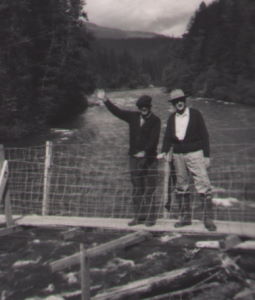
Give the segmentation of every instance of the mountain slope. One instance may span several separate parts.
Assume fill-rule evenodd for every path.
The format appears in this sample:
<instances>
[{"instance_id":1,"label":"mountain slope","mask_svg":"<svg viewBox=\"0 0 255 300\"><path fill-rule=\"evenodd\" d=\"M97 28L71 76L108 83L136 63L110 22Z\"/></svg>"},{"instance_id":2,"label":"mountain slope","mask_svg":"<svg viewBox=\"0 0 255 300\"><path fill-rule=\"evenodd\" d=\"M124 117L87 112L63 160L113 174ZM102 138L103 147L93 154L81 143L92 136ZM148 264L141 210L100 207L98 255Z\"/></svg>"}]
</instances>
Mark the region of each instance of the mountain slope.
<instances>
[{"instance_id":1,"label":"mountain slope","mask_svg":"<svg viewBox=\"0 0 255 300\"><path fill-rule=\"evenodd\" d=\"M177 50L180 44L180 39L172 38L162 35L148 32L132 31L128 31L111 28L102 27L92 23L87 22L84 27L89 31L94 38L90 43L91 59L90 57L92 73L96 76L97 84L102 87L114 89L117 88L133 88L151 85L161 85L162 72L170 57L174 57Z\"/></svg>"},{"instance_id":2,"label":"mountain slope","mask_svg":"<svg viewBox=\"0 0 255 300\"><path fill-rule=\"evenodd\" d=\"M94 24L95 23L86 22L85 25L88 31L90 31L96 38L101 39L121 39L140 38L144 39L149 38L147 39L154 38L165 37L165 36L158 34L150 32L134 31L129 31L118 29L105 27Z\"/></svg>"}]
</instances>

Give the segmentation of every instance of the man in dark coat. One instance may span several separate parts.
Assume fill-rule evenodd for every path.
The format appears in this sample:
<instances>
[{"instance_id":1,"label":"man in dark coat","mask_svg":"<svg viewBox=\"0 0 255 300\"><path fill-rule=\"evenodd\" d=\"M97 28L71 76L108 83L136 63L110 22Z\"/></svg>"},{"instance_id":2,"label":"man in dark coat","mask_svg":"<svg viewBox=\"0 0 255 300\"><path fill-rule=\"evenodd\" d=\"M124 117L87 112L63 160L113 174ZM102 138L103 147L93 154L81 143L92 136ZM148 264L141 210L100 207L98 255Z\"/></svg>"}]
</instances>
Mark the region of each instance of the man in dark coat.
<instances>
[{"instance_id":1,"label":"man in dark coat","mask_svg":"<svg viewBox=\"0 0 255 300\"><path fill-rule=\"evenodd\" d=\"M118 107L110 101L103 91L98 97L98 98L103 100L104 104L111 113L122 120L128 123L129 127L129 162L131 178L131 182L133 187L132 195L134 211L134 219L127 225L132 226L144 223L147 226L153 226L156 222L157 215L155 201L155 193L158 175L157 168L158 164L157 157L157 148L159 140L161 123L160 119L151 111L152 102L152 98L147 95L140 96L136 103L138 111L125 110Z\"/></svg>"},{"instance_id":2,"label":"man in dark coat","mask_svg":"<svg viewBox=\"0 0 255 300\"><path fill-rule=\"evenodd\" d=\"M180 227L190 225L192 224L191 215L191 210L189 184L189 175L192 175L195 187L200 196L203 212L203 219L205 227L210 231L215 231L216 227L213 221L212 198L212 190L207 171L210 162L209 155L209 136L202 114L197 110L192 108L188 108L186 104L186 97L183 91L179 89L175 89L170 94L170 98L169 100L175 108L176 112L170 116L168 120L163 142L162 153L157 157L161 158L165 156L169 151L172 146L173 150L173 159L176 175L176 197L179 204L180 212L180 219L175 225L175 227Z\"/></svg>"}]
</instances>

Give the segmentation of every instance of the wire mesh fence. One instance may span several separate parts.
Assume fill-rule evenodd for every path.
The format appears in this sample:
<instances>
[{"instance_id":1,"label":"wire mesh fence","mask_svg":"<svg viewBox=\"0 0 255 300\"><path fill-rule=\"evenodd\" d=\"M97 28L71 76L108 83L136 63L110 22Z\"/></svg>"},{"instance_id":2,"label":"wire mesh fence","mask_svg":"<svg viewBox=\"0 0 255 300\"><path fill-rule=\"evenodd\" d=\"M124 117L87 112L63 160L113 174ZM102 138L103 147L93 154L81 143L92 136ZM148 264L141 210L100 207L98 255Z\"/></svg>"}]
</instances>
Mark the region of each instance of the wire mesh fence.
<instances>
[{"instance_id":1,"label":"wire mesh fence","mask_svg":"<svg viewBox=\"0 0 255 300\"><path fill-rule=\"evenodd\" d=\"M122 218L129 218L133 216L132 193L127 154L127 149L121 145L117 147L105 142L103 148L93 144L53 144L48 172L46 172L46 149L45 145L35 147L17 148L5 148L5 157L9 161L10 171L9 184L13 213L22 214L42 214L44 197L46 197L48 208L47 214L53 215L97 217ZM212 145L212 161L209 173L214 190L215 213L216 219L243 222L255 220L255 206L253 202L255 195L254 179L255 171L254 144L223 144L221 145ZM165 178L165 162L160 161L157 179L158 184L154 196L156 200L156 211L157 217L163 217L166 198L171 196L172 202L176 201L173 193L174 187L171 181L171 172L169 181L172 187L168 188L169 195L166 195ZM193 187L192 208L194 218L196 214L199 205L199 201ZM170 213L170 218L177 216L172 204L173 209ZM48 190L45 189L45 184L48 184Z\"/></svg>"}]
</instances>

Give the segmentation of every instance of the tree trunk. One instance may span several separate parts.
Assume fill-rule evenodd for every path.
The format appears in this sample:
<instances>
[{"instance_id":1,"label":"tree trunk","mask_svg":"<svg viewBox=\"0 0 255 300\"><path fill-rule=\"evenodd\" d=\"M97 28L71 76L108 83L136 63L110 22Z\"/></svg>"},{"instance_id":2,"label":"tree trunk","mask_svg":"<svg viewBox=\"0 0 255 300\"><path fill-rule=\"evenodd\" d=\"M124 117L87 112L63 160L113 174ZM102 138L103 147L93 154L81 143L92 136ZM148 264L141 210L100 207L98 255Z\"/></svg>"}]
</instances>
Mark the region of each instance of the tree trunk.
<instances>
[{"instance_id":1,"label":"tree trunk","mask_svg":"<svg viewBox=\"0 0 255 300\"><path fill-rule=\"evenodd\" d=\"M218 257L212 257L207 257L207 262L201 261L192 265L192 266L182 268L168 272L163 273L156 276L141 280L136 281L123 286L112 288L104 292L99 294L92 298L94 300L103 300L136 299L140 299L157 295L186 288L191 286L197 283L208 276L210 276L216 272L220 269L222 264L222 260Z\"/></svg>"}]
</instances>

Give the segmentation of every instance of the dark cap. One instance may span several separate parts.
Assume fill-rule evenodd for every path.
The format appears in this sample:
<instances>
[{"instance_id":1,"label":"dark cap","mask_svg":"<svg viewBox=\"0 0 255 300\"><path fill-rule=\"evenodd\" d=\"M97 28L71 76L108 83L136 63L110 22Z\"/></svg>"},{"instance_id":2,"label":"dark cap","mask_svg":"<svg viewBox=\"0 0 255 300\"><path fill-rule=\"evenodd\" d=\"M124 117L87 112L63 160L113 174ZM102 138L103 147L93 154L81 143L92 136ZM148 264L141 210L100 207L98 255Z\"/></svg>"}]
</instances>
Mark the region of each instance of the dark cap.
<instances>
[{"instance_id":1,"label":"dark cap","mask_svg":"<svg viewBox=\"0 0 255 300\"><path fill-rule=\"evenodd\" d=\"M150 109L151 105L152 99L151 97L147 95L142 95L144 96L140 96L137 101L136 104L138 108L147 107L149 107Z\"/></svg>"}]
</instances>

